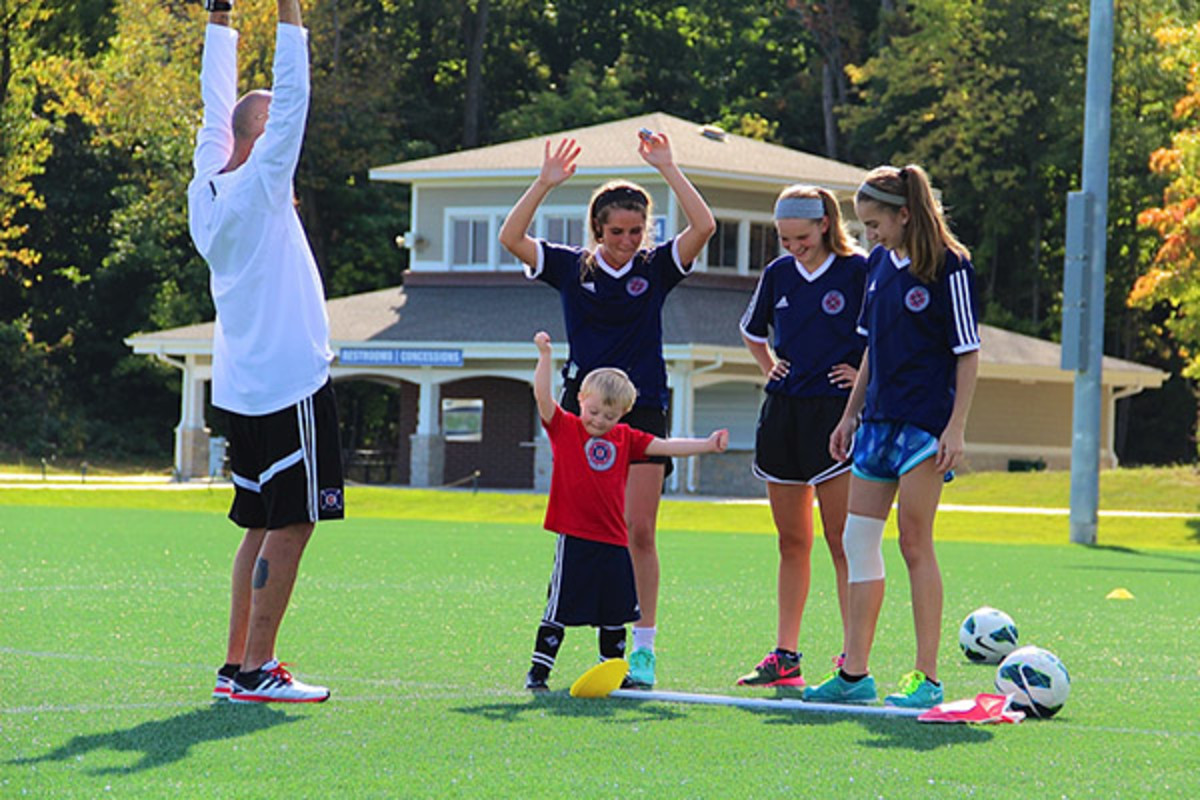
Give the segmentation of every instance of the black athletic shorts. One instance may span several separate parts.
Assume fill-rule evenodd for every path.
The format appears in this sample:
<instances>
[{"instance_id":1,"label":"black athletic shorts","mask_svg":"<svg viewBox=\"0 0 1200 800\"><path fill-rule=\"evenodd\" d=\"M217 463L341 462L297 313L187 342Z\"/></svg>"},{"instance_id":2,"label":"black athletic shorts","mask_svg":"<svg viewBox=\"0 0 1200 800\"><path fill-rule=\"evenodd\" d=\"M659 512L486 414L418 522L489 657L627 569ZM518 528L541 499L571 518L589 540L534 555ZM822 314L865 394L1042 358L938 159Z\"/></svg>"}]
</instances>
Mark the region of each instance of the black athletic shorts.
<instances>
[{"instance_id":1,"label":"black athletic shorts","mask_svg":"<svg viewBox=\"0 0 1200 800\"><path fill-rule=\"evenodd\" d=\"M292 524L344 518L344 485L336 403L332 382L327 382L319 391L291 406L262 416L248 416L230 412L229 453L235 494L229 516L240 527L276 529Z\"/></svg>"},{"instance_id":2,"label":"black athletic shorts","mask_svg":"<svg viewBox=\"0 0 1200 800\"><path fill-rule=\"evenodd\" d=\"M649 406L635 406L618 421L635 429L647 432L659 438L667 438L667 414L665 410ZM578 394L582 378L564 381L559 403L563 409L577 415L580 413ZM665 465L664 479L674 472L673 459L668 456L647 456L642 461L633 463L651 463Z\"/></svg>"},{"instance_id":3,"label":"black athletic shorts","mask_svg":"<svg viewBox=\"0 0 1200 800\"><path fill-rule=\"evenodd\" d=\"M795 397L771 392L765 396L756 428L756 448L753 472L759 479L775 483L816 485L851 469L851 460L836 463L829 453L829 439L843 412L846 400L840 397Z\"/></svg>"},{"instance_id":4,"label":"black athletic shorts","mask_svg":"<svg viewBox=\"0 0 1200 800\"><path fill-rule=\"evenodd\" d=\"M564 626L618 626L641 619L631 558L627 547L558 533L553 571L548 587L546 608L542 619Z\"/></svg>"}]
</instances>

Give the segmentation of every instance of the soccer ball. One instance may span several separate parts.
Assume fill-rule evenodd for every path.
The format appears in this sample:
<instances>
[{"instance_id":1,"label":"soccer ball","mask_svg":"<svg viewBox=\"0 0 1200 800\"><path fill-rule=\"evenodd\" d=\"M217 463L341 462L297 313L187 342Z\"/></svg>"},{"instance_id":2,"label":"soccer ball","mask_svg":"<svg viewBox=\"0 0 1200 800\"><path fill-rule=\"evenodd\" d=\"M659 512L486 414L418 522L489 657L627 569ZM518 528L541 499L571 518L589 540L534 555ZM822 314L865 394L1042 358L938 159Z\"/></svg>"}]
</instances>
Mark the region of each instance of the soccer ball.
<instances>
[{"instance_id":1,"label":"soccer ball","mask_svg":"<svg viewBox=\"0 0 1200 800\"><path fill-rule=\"evenodd\" d=\"M973 662L998 663L1017 647L1018 632L1013 621L1006 613L986 606L975 610L965 618L960 628L959 637L960 647L967 658Z\"/></svg>"},{"instance_id":2,"label":"soccer ball","mask_svg":"<svg viewBox=\"0 0 1200 800\"><path fill-rule=\"evenodd\" d=\"M1059 711L1069 695L1070 681L1068 672L1060 660L1049 651L1033 646L1026 646L1015 650L1004 659L998 668L995 685L999 692L1013 696L1012 707L1041 718L1050 718Z\"/></svg>"}]
</instances>

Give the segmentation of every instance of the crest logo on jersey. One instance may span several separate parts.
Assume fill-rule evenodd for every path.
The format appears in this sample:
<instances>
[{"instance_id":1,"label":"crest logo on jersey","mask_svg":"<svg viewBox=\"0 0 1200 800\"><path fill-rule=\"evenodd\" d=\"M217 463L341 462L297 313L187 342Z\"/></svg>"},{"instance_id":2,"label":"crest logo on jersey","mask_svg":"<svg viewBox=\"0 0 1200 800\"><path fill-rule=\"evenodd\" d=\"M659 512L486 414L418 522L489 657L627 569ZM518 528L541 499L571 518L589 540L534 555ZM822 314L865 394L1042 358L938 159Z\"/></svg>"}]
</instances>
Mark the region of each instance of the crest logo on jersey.
<instances>
[{"instance_id":1,"label":"crest logo on jersey","mask_svg":"<svg viewBox=\"0 0 1200 800\"><path fill-rule=\"evenodd\" d=\"M343 510L343 494L341 488L322 488L319 494L319 502L320 510L325 511L339 511Z\"/></svg>"},{"instance_id":2,"label":"crest logo on jersey","mask_svg":"<svg viewBox=\"0 0 1200 800\"><path fill-rule=\"evenodd\" d=\"M649 282L646 278L639 276L632 276L626 283L626 290L629 295L635 297L644 294L649 287Z\"/></svg>"},{"instance_id":3,"label":"crest logo on jersey","mask_svg":"<svg viewBox=\"0 0 1200 800\"><path fill-rule=\"evenodd\" d=\"M611 442L603 438L591 437L585 445L585 456L590 467L596 471L606 471L612 467L616 461L616 446Z\"/></svg>"},{"instance_id":4,"label":"crest logo on jersey","mask_svg":"<svg viewBox=\"0 0 1200 800\"><path fill-rule=\"evenodd\" d=\"M822 310L828 315L838 315L844 310L847 304L844 294L838 290L829 290L823 297L821 303Z\"/></svg>"},{"instance_id":5,"label":"crest logo on jersey","mask_svg":"<svg viewBox=\"0 0 1200 800\"><path fill-rule=\"evenodd\" d=\"M913 286L905 295L904 301L905 305L910 311L918 313L924 310L930 304L930 293L924 286Z\"/></svg>"}]
</instances>

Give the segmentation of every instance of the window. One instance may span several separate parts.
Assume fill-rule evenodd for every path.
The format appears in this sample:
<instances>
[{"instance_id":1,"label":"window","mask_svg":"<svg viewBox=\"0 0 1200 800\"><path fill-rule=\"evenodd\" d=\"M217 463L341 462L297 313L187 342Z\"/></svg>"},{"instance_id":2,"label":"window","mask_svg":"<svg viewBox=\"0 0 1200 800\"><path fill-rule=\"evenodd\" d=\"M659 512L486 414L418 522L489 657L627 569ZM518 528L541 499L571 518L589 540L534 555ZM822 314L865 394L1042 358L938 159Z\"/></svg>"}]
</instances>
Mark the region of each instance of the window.
<instances>
[{"instance_id":1,"label":"window","mask_svg":"<svg viewBox=\"0 0 1200 800\"><path fill-rule=\"evenodd\" d=\"M489 261L488 253L490 237L488 220L484 218L453 218L452 223L452 263L456 266L488 265Z\"/></svg>"},{"instance_id":2,"label":"window","mask_svg":"<svg viewBox=\"0 0 1200 800\"><path fill-rule=\"evenodd\" d=\"M502 245L498 245L498 263L503 267L512 267L518 265L517 259ZM496 218L496 227L495 229L498 233L506 217L502 215ZM535 227L532 223L527 231L528 236L536 237Z\"/></svg>"},{"instance_id":3,"label":"window","mask_svg":"<svg viewBox=\"0 0 1200 800\"><path fill-rule=\"evenodd\" d=\"M465 398L461 399L442 399L442 426L444 437L447 442L482 442L482 426L484 403L483 399L475 398Z\"/></svg>"},{"instance_id":4,"label":"window","mask_svg":"<svg viewBox=\"0 0 1200 800\"><path fill-rule=\"evenodd\" d=\"M749 266L750 270L760 270L777 257L780 251L776 230L773 223L751 222L750 227L750 243Z\"/></svg>"},{"instance_id":5,"label":"window","mask_svg":"<svg viewBox=\"0 0 1200 800\"><path fill-rule=\"evenodd\" d=\"M738 238L739 222L735 220L718 219L716 230L708 244L707 263L709 269L736 269L738 260Z\"/></svg>"},{"instance_id":6,"label":"window","mask_svg":"<svg viewBox=\"0 0 1200 800\"><path fill-rule=\"evenodd\" d=\"M577 217L561 216L545 216L545 239L550 242L558 243L573 246L583 246L583 220Z\"/></svg>"}]
</instances>

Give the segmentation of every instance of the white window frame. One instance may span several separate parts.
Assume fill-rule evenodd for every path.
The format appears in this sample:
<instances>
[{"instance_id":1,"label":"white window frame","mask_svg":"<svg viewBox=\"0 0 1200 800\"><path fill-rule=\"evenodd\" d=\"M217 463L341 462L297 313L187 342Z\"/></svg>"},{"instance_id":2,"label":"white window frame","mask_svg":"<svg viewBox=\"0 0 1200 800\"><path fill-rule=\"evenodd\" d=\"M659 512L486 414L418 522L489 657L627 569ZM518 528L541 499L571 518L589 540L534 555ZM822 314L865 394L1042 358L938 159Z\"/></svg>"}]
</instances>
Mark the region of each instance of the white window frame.
<instances>
[{"instance_id":1,"label":"white window frame","mask_svg":"<svg viewBox=\"0 0 1200 800\"><path fill-rule=\"evenodd\" d=\"M562 206L544 206L539 209L535 223L539 238L550 241L548 229L550 218L558 218L568 221L577 221L581 227L582 240L577 245L586 248L589 242L590 234L586 217L586 208L575 206L560 205Z\"/></svg>"},{"instance_id":2,"label":"white window frame","mask_svg":"<svg viewBox=\"0 0 1200 800\"><path fill-rule=\"evenodd\" d=\"M738 222L737 261L736 270L725 267L711 267L708 255L708 245L706 245L703 255L703 271L711 271L715 274L732 274L745 275L758 274L759 270L751 271L749 267L750 249L750 223L761 223L772 225L774 221L772 212L748 212L744 209L712 208L713 219ZM780 248L779 253L784 252Z\"/></svg>"},{"instance_id":3,"label":"white window frame","mask_svg":"<svg viewBox=\"0 0 1200 800\"><path fill-rule=\"evenodd\" d=\"M446 244L445 260L449 270L467 272L494 271L498 264L498 255L496 249L499 245L497 240L498 230L494 221L497 209L493 207L461 207L446 207L444 219L444 240ZM455 262L455 224L460 221L483 222L487 227L487 235L486 260L481 263L460 264Z\"/></svg>"}]
</instances>

